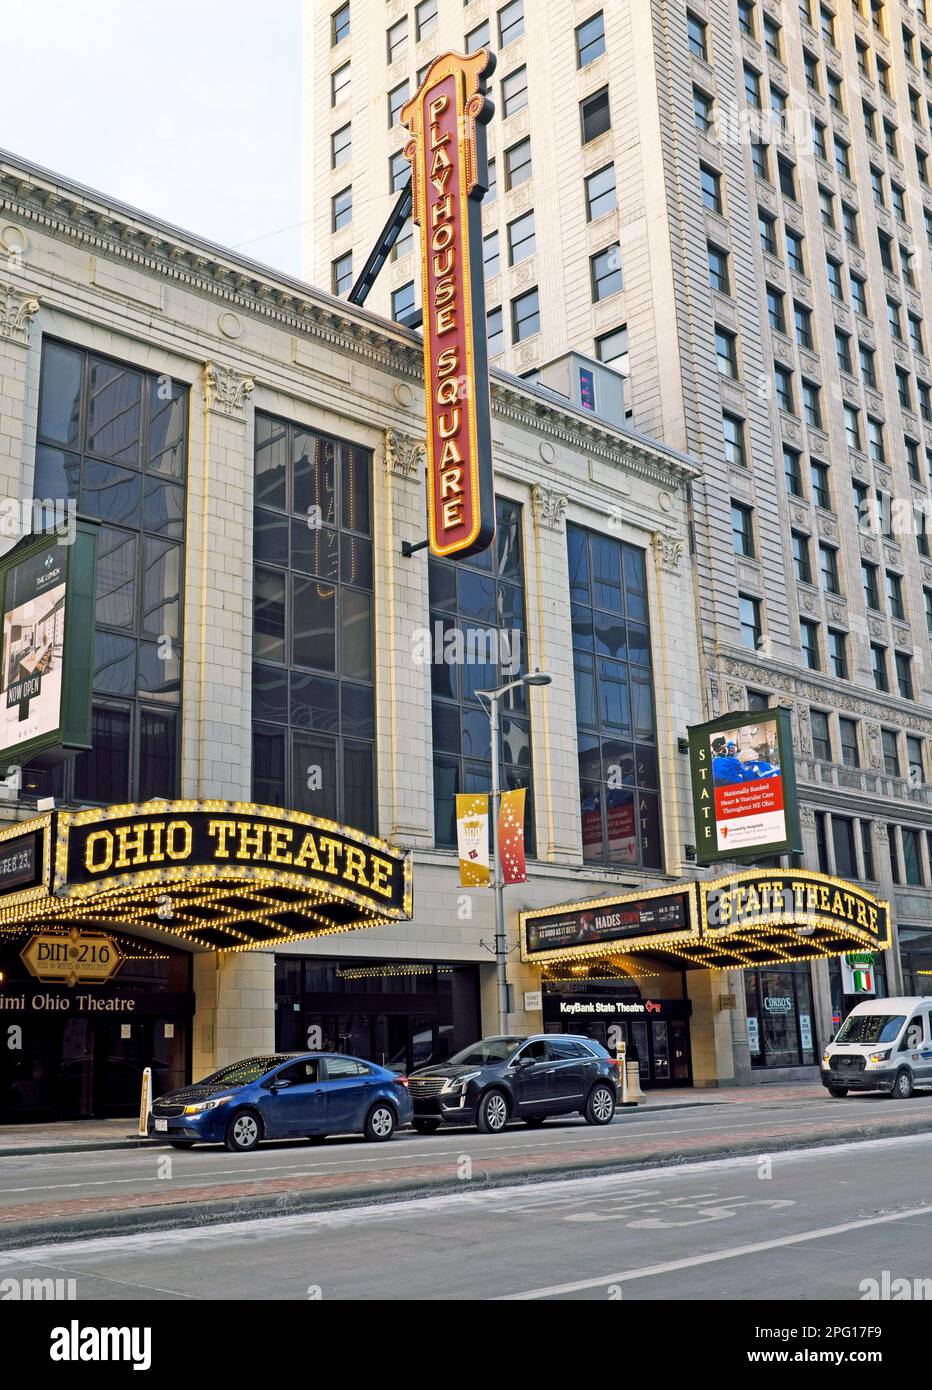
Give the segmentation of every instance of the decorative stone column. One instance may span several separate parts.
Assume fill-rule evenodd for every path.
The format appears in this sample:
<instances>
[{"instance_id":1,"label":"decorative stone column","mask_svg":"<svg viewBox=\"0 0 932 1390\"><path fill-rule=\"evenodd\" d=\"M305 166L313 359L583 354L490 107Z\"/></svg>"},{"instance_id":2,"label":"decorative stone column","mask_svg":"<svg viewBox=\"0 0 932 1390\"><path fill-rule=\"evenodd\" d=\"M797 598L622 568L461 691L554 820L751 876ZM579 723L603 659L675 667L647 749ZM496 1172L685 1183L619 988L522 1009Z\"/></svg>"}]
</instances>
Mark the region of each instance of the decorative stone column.
<instances>
[{"instance_id":1,"label":"decorative stone column","mask_svg":"<svg viewBox=\"0 0 932 1390\"><path fill-rule=\"evenodd\" d=\"M193 982L196 1001L192 1045L192 1080L200 1079L214 1070L249 1055L267 1055L275 1051L275 962L273 953L259 951L225 953L201 952L193 957Z\"/></svg>"},{"instance_id":2,"label":"decorative stone column","mask_svg":"<svg viewBox=\"0 0 932 1390\"><path fill-rule=\"evenodd\" d=\"M0 497L20 501L23 495L23 478L32 476L33 469L31 457L28 468L24 466L27 441L24 435L24 424L31 416L26 401L29 375L28 366L30 327L40 307L38 298L13 284L0 279ZM3 539L12 543L19 536L10 536ZM10 545L3 543L0 549L8 549ZM0 276L4 268L0 259Z\"/></svg>"}]
</instances>

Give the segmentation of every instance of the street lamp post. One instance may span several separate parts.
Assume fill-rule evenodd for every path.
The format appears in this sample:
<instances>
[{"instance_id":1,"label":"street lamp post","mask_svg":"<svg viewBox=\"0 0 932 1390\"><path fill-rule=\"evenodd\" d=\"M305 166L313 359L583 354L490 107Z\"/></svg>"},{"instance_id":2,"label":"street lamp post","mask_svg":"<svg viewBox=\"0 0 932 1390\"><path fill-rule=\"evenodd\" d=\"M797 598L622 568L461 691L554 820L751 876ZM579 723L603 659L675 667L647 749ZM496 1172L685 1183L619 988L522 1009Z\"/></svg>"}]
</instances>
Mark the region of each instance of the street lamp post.
<instances>
[{"instance_id":1,"label":"street lamp post","mask_svg":"<svg viewBox=\"0 0 932 1390\"><path fill-rule=\"evenodd\" d=\"M504 887L502 867L500 860L499 829L500 772L499 759L499 705L501 698L520 686L545 686L553 679L547 674L535 670L492 691L478 691L476 695L489 701L492 763L490 809L492 817L493 845L492 881L495 905L495 954L497 974L499 1029L501 1035L507 1035L508 1009L507 961L508 955L504 909Z\"/></svg>"}]
</instances>

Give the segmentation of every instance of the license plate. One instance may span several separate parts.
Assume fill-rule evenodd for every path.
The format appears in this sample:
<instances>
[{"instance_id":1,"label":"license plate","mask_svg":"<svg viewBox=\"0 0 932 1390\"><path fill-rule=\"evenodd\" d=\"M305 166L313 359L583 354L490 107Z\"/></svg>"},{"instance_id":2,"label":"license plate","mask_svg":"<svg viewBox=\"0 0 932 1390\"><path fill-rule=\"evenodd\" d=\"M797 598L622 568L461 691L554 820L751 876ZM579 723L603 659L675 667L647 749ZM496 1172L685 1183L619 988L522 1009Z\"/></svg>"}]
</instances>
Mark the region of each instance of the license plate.
<instances>
[{"instance_id":1,"label":"license plate","mask_svg":"<svg viewBox=\"0 0 932 1390\"><path fill-rule=\"evenodd\" d=\"M168 1123L167 1119L155 1119L154 1126L156 1131L161 1132L168 1132Z\"/></svg>"}]
</instances>

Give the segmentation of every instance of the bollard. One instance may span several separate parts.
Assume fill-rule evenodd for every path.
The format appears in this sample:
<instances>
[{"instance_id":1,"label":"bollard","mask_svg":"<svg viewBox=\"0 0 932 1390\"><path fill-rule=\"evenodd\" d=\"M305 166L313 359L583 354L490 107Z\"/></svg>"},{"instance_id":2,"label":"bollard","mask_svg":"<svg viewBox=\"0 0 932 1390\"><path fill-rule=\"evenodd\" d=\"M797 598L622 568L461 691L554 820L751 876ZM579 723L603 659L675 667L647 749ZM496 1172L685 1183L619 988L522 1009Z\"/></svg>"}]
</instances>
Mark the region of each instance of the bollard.
<instances>
[{"instance_id":1,"label":"bollard","mask_svg":"<svg viewBox=\"0 0 932 1390\"><path fill-rule=\"evenodd\" d=\"M148 1137L148 1125L152 1107L152 1072L150 1066L143 1069L138 1126L138 1137Z\"/></svg>"},{"instance_id":2,"label":"bollard","mask_svg":"<svg viewBox=\"0 0 932 1390\"><path fill-rule=\"evenodd\" d=\"M623 1103L627 1105L636 1105L645 1098L640 1083L639 1063L632 1061L627 1061L625 1067L627 1083L626 1090L626 1098Z\"/></svg>"}]
</instances>

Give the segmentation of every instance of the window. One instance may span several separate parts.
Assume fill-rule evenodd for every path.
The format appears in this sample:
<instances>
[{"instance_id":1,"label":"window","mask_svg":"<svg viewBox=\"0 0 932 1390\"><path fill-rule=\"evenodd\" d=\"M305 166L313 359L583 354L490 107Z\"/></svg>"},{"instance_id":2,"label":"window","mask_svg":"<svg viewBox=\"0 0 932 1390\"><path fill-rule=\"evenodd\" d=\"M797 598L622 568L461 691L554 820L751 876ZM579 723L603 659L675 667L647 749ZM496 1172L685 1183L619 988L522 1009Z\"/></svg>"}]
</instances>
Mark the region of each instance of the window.
<instances>
[{"instance_id":1,"label":"window","mask_svg":"<svg viewBox=\"0 0 932 1390\"><path fill-rule=\"evenodd\" d=\"M418 43L435 31L438 26L438 0L422 0L415 8L416 36Z\"/></svg>"},{"instance_id":2,"label":"window","mask_svg":"<svg viewBox=\"0 0 932 1390\"><path fill-rule=\"evenodd\" d=\"M839 573L838 569L837 550L833 547L820 542L819 551L821 586L824 592L832 594L840 593Z\"/></svg>"},{"instance_id":3,"label":"window","mask_svg":"<svg viewBox=\"0 0 932 1390\"><path fill-rule=\"evenodd\" d=\"M339 296L348 293L353 283L353 263L352 252L348 252L335 259L332 263L332 292Z\"/></svg>"},{"instance_id":4,"label":"window","mask_svg":"<svg viewBox=\"0 0 932 1390\"><path fill-rule=\"evenodd\" d=\"M727 295L731 293L728 254L709 243L708 248L708 260L710 284L712 288L720 293Z\"/></svg>"},{"instance_id":5,"label":"window","mask_svg":"<svg viewBox=\"0 0 932 1390\"><path fill-rule=\"evenodd\" d=\"M344 40L350 33L350 3L344 3L331 15L331 42L334 47Z\"/></svg>"},{"instance_id":6,"label":"window","mask_svg":"<svg viewBox=\"0 0 932 1390\"><path fill-rule=\"evenodd\" d=\"M889 686L886 649L882 644L870 643L870 655L871 669L875 688L881 692L889 692Z\"/></svg>"},{"instance_id":7,"label":"window","mask_svg":"<svg viewBox=\"0 0 932 1390\"><path fill-rule=\"evenodd\" d=\"M401 150L390 157L389 163L390 181L390 191L396 193L401 191L409 181L411 176L411 165Z\"/></svg>"},{"instance_id":8,"label":"window","mask_svg":"<svg viewBox=\"0 0 932 1390\"><path fill-rule=\"evenodd\" d=\"M374 690L372 613L371 456L367 451L275 418L256 413L256 474L253 707L253 799L260 803L286 806L370 830L375 828ZM307 525L312 512L319 524Z\"/></svg>"},{"instance_id":9,"label":"window","mask_svg":"<svg viewBox=\"0 0 932 1390\"><path fill-rule=\"evenodd\" d=\"M700 170L700 179L703 203L706 208L721 215L723 208L721 193L721 180L719 175L702 164Z\"/></svg>"},{"instance_id":10,"label":"window","mask_svg":"<svg viewBox=\"0 0 932 1390\"><path fill-rule=\"evenodd\" d=\"M745 66L744 71L744 93L747 104L754 109L762 110L761 83L760 74Z\"/></svg>"},{"instance_id":11,"label":"window","mask_svg":"<svg viewBox=\"0 0 932 1390\"><path fill-rule=\"evenodd\" d=\"M485 20L466 35L466 53L471 54L476 52L480 49L490 47L491 42L490 21Z\"/></svg>"},{"instance_id":12,"label":"window","mask_svg":"<svg viewBox=\"0 0 932 1390\"><path fill-rule=\"evenodd\" d=\"M832 194L823 188L819 188L819 195L820 212L822 224L832 230L836 229L835 228L834 198Z\"/></svg>"},{"instance_id":13,"label":"window","mask_svg":"<svg viewBox=\"0 0 932 1390\"><path fill-rule=\"evenodd\" d=\"M741 32L752 38L756 38L755 23L755 13L754 0L738 0L738 19Z\"/></svg>"},{"instance_id":14,"label":"window","mask_svg":"<svg viewBox=\"0 0 932 1390\"><path fill-rule=\"evenodd\" d=\"M844 107L841 80L829 70L826 75L826 88L830 107L836 114L844 114Z\"/></svg>"},{"instance_id":15,"label":"window","mask_svg":"<svg viewBox=\"0 0 932 1390\"><path fill-rule=\"evenodd\" d=\"M902 840L904 879L905 884L909 886L922 886L923 882L922 864L919 843L919 832L914 828L900 827L900 833Z\"/></svg>"},{"instance_id":16,"label":"window","mask_svg":"<svg viewBox=\"0 0 932 1390\"><path fill-rule=\"evenodd\" d=\"M775 370L775 393L778 408L787 413L795 414L795 406L792 373L787 369L777 366Z\"/></svg>"},{"instance_id":17,"label":"window","mask_svg":"<svg viewBox=\"0 0 932 1390\"><path fill-rule=\"evenodd\" d=\"M790 269L801 274L805 274L805 266L803 252L803 238L798 234L787 229L786 233L787 259Z\"/></svg>"},{"instance_id":18,"label":"window","mask_svg":"<svg viewBox=\"0 0 932 1390\"><path fill-rule=\"evenodd\" d=\"M850 277L850 288L852 308L860 315L868 318L868 310L866 288L865 282L859 277L852 273Z\"/></svg>"},{"instance_id":19,"label":"window","mask_svg":"<svg viewBox=\"0 0 932 1390\"><path fill-rule=\"evenodd\" d=\"M594 255L590 260L592 293L593 302L598 302L622 290L622 275L620 249L619 243L615 243Z\"/></svg>"},{"instance_id":20,"label":"window","mask_svg":"<svg viewBox=\"0 0 932 1390\"><path fill-rule=\"evenodd\" d=\"M867 485L855 480L852 484L852 493L856 522L858 530L864 533L868 533L873 529L868 506L869 490Z\"/></svg>"},{"instance_id":21,"label":"window","mask_svg":"<svg viewBox=\"0 0 932 1390\"><path fill-rule=\"evenodd\" d=\"M407 283L392 291L391 304L392 318L397 321L402 321L406 316L410 315L415 306L414 281Z\"/></svg>"},{"instance_id":22,"label":"window","mask_svg":"<svg viewBox=\"0 0 932 1390\"><path fill-rule=\"evenodd\" d=\"M335 232L352 222L352 188L348 187L332 197L332 231Z\"/></svg>"},{"instance_id":23,"label":"window","mask_svg":"<svg viewBox=\"0 0 932 1390\"><path fill-rule=\"evenodd\" d=\"M804 306L794 304L794 317L797 343L804 349L813 350L814 343L812 329L812 315L810 310Z\"/></svg>"},{"instance_id":24,"label":"window","mask_svg":"<svg viewBox=\"0 0 932 1390\"><path fill-rule=\"evenodd\" d=\"M822 421L820 397L820 387L804 379L802 383L803 415L806 424L812 428L821 429Z\"/></svg>"},{"instance_id":25,"label":"window","mask_svg":"<svg viewBox=\"0 0 932 1390\"><path fill-rule=\"evenodd\" d=\"M428 564L430 627L438 644L431 667L432 693L435 836L438 845L456 845L455 794L488 790L491 779L491 753L488 715L475 692L493 689L527 670L525 644L518 636L526 631L521 508L510 500L496 498L496 539L488 550L458 561L430 557ZM504 697L501 706L500 781L503 788L528 787L527 810L533 811L531 738L528 693L522 685ZM459 634L468 660L450 664L442 658L450 635Z\"/></svg>"},{"instance_id":26,"label":"window","mask_svg":"<svg viewBox=\"0 0 932 1390\"><path fill-rule=\"evenodd\" d=\"M536 287L513 299L511 303L512 331L512 341L516 344L538 333L540 329L539 293Z\"/></svg>"},{"instance_id":27,"label":"window","mask_svg":"<svg viewBox=\"0 0 932 1390\"><path fill-rule=\"evenodd\" d=\"M810 466L810 471L813 501L820 508L831 511L831 499L829 485L829 467L824 463L813 461Z\"/></svg>"},{"instance_id":28,"label":"window","mask_svg":"<svg viewBox=\"0 0 932 1390\"><path fill-rule=\"evenodd\" d=\"M587 213L587 218L590 222L615 209L616 203L615 171L613 164L609 164L587 177L585 182Z\"/></svg>"},{"instance_id":29,"label":"window","mask_svg":"<svg viewBox=\"0 0 932 1390\"><path fill-rule=\"evenodd\" d=\"M803 497L802 478L800 464L800 455L792 449L784 448L783 453L784 472L787 492L790 496Z\"/></svg>"},{"instance_id":30,"label":"window","mask_svg":"<svg viewBox=\"0 0 932 1390\"><path fill-rule=\"evenodd\" d=\"M351 122L331 134L331 167L335 169L348 162L352 154L352 145Z\"/></svg>"},{"instance_id":31,"label":"window","mask_svg":"<svg viewBox=\"0 0 932 1390\"><path fill-rule=\"evenodd\" d=\"M835 20L834 15L823 8L820 11L820 28L824 42L836 47Z\"/></svg>"},{"instance_id":32,"label":"window","mask_svg":"<svg viewBox=\"0 0 932 1390\"><path fill-rule=\"evenodd\" d=\"M47 338L43 339L35 469L36 497L74 500L80 513L100 519L92 684L92 748L51 774L51 794L69 801L122 804L179 795L179 748L182 680L184 544L185 540L188 392L180 383Z\"/></svg>"},{"instance_id":33,"label":"window","mask_svg":"<svg viewBox=\"0 0 932 1390\"><path fill-rule=\"evenodd\" d=\"M409 82L406 80L388 93L388 123L390 129L399 123L401 109L409 99L410 93Z\"/></svg>"},{"instance_id":34,"label":"window","mask_svg":"<svg viewBox=\"0 0 932 1390\"><path fill-rule=\"evenodd\" d=\"M723 430L725 458L729 464L738 467L747 468L747 461L744 422L730 414L723 414Z\"/></svg>"},{"instance_id":35,"label":"window","mask_svg":"<svg viewBox=\"0 0 932 1390\"><path fill-rule=\"evenodd\" d=\"M860 760L857 729L855 720L839 717L839 740L842 763L847 766L854 767L860 767Z\"/></svg>"},{"instance_id":36,"label":"window","mask_svg":"<svg viewBox=\"0 0 932 1390\"><path fill-rule=\"evenodd\" d=\"M925 588L923 589L924 605L924 609L927 629L927 633L932 639L932 590Z\"/></svg>"},{"instance_id":37,"label":"window","mask_svg":"<svg viewBox=\"0 0 932 1390\"><path fill-rule=\"evenodd\" d=\"M836 329L835 334L836 354L839 370L849 374L853 373L853 364L851 352L851 340L848 334Z\"/></svg>"},{"instance_id":38,"label":"window","mask_svg":"<svg viewBox=\"0 0 932 1390\"><path fill-rule=\"evenodd\" d=\"M813 754L817 760L829 763L832 759L829 718L827 713L818 710L810 709L810 721L812 734Z\"/></svg>"},{"instance_id":39,"label":"window","mask_svg":"<svg viewBox=\"0 0 932 1390\"><path fill-rule=\"evenodd\" d=\"M786 320L783 293L768 285L766 292L768 312L768 319L771 330L782 334L786 334Z\"/></svg>"},{"instance_id":40,"label":"window","mask_svg":"<svg viewBox=\"0 0 932 1390\"><path fill-rule=\"evenodd\" d=\"M405 222L391 251L391 258L395 262L412 253L414 248L413 222L410 218Z\"/></svg>"},{"instance_id":41,"label":"window","mask_svg":"<svg viewBox=\"0 0 932 1390\"><path fill-rule=\"evenodd\" d=\"M923 749L923 742L918 736L906 735L906 751L909 782L912 787L924 786L925 780Z\"/></svg>"},{"instance_id":42,"label":"window","mask_svg":"<svg viewBox=\"0 0 932 1390\"><path fill-rule=\"evenodd\" d=\"M888 605L891 616L897 621L905 621L905 609L901 576L891 571L886 571L886 578Z\"/></svg>"},{"instance_id":43,"label":"window","mask_svg":"<svg viewBox=\"0 0 932 1390\"><path fill-rule=\"evenodd\" d=\"M348 95L350 84L350 77L351 65L348 61L331 74L331 105L335 106Z\"/></svg>"},{"instance_id":44,"label":"window","mask_svg":"<svg viewBox=\"0 0 932 1390\"><path fill-rule=\"evenodd\" d=\"M818 637L818 625L814 622L807 620L800 620L801 649L808 669L817 671L821 669L821 664Z\"/></svg>"},{"instance_id":45,"label":"window","mask_svg":"<svg viewBox=\"0 0 932 1390\"><path fill-rule=\"evenodd\" d=\"M857 216L856 210L849 205L842 203L842 221L845 238L849 245L856 247L860 246Z\"/></svg>"},{"instance_id":46,"label":"window","mask_svg":"<svg viewBox=\"0 0 932 1390\"><path fill-rule=\"evenodd\" d=\"M835 299L844 302L845 297L844 290L844 284L841 264L827 257L827 273L830 292Z\"/></svg>"},{"instance_id":47,"label":"window","mask_svg":"<svg viewBox=\"0 0 932 1390\"><path fill-rule=\"evenodd\" d=\"M863 591L867 608L872 610L879 611L881 607L878 579L878 569L876 565L867 561L861 561Z\"/></svg>"},{"instance_id":48,"label":"window","mask_svg":"<svg viewBox=\"0 0 932 1390\"><path fill-rule=\"evenodd\" d=\"M812 578L809 536L793 530L791 534L794 575L797 582L811 584Z\"/></svg>"},{"instance_id":49,"label":"window","mask_svg":"<svg viewBox=\"0 0 932 1390\"><path fill-rule=\"evenodd\" d=\"M914 693L912 671L912 660L910 656L902 652L897 651L894 655L894 661L898 690L901 697L910 700L914 699Z\"/></svg>"},{"instance_id":50,"label":"window","mask_svg":"<svg viewBox=\"0 0 932 1390\"><path fill-rule=\"evenodd\" d=\"M782 964L778 967L745 970L742 985L745 995L747 1017L755 1023L750 1060L752 1068L761 1072L769 1068L811 1065L818 1060L817 1041L812 1025L814 1013L809 968L806 963Z\"/></svg>"},{"instance_id":51,"label":"window","mask_svg":"<svg viewBox=\"0 0 932 1390\"><path fill-rule=\"evenodd\" d=\"M611 120L608 88L605 87L580 103L581 133L582 144L587 143L599 137L611 128Z\"/></svg>"},{"instance_id":52,"label":"window","mask_svg":"<svg viewBox=\"0 0 932 1390\"><path fill-rule=\"evenodd\" d=\"M603 15L601 11L575 29L578 68L584 68L604 54L606 48Z\"/></svg>"},{"instance_id":53,"label":"window","mask_svg":"<svg viewBox=\"0 0 932 1390\"><path fill-rule=\"evenodd\" d=\"M528 92L527 67L523 65L503 78L501 85L502 99L502 116L507 119L528 106Z\"/></svg>"},{"instance_id":54,"label":"window","mask_svg":"<svg viewBox=\"0 0 932 1390\"><path fill-rule=\"evenodd\" d=\"M515 265L533 255L536 249L534 211L531 210L509 224L507 229L509 260L509 265Z\"/></svg>"},{"instance_id":55,"label":"window","mask_svg":"<svg viewBox=\"0 0 932 1390\"><path fill-rule=\"evenodd\" d=\"M775 219L767 214L759 214L759 231L761 248L765 255L778 256L778 250Z\"/></svg>"},{"instance_id":56,"label":"window","mask_svg":"<svg viewBox=\"0 0 932 1390\"><path fill-rule=\"evenodd\" d=\"M779 186L784 196L794 200L797 199L795 166L780 155L778 162Z\"/></svg>"},{"instance_id":57,"label":"window","mask_svg":"<svg viewBox=\"0 0 932 1390\"><path fill-rule=\"evenodd\" d=\"M731 333L716 327L716 346L718 369L721 374L732 379L737 379L738 373L736 336Z\"/></svg>"},{"instance_id":58,"label":"window","mask_svg":"<svg viewBox=\"0 0 932 1390\"><path fill-rule=\"evenodd\" d=\"M900 306L893 301L887 299L887 316L888 326L893 337L898 341L903 342Z\"/></svg>"},{"instance_id":59,"label":"window","mask_svg":"<svg viewBox=\"0 0 932 1390\"><path fill-rule=\"evenodd\" d=\"M713 131L714 119L714 104L712 98L698 89L694 87L693 94L694 115L696 127L702 134L711 135Z\"/></svg>"},{"instance_id":60,"label":"window","mask_svg":"<svg viewBox=\"0 0 932 1390\"><path fill-rule=\"evenodd\" d=\"M785 132L787 128L788 108L788 99L785 93L775 88L771 80L770 94L771 100L771 110L773 114L775 127L779 130Z\"/></svg>"},{"instance_id":61,"label":"window","mask_svg":"<svg viewBox=\"0 0 932 1390\"><path fill-rule=\"evenodd\" d=\"M847 445L851 450L861 450L861 442L859 418L859 413L857 409L849 405L843 405L843 415Z\"/></svg>"},{"instance_id":62,"label":"window","mask_svg":"<svg viewBox=\"0 0 932 1390\"><path fill-rule=\"evenodd\" d=\"M900 776L900 766L897 733L892 730L884 728L881 732L883 764L885 773L890 776Z\"/></svg>"},{"instance_id":63,"label":"window","mask_svg":"<svg viewBox=\"0 0 932 1390\"><path fill-rule=\"evenodd\" d=\"M817 57L804 48L803 52L804 74L807 87L816 93L820 93L819 64Z\"/></svg>"},{"instance_id":64,"label":"window","mask_svg":"<svg viewBox=\"0 0 932 1390\"><path fill-rule=\"evenodd\" d=\"M833 674L840 679L848 680L847 636L843 631L828 628L828 642L830 666Z\"/></svg>"},{"instance_id":65,"label":"window","mask_svg":"<svg viewBox=\"0 0 932 1390\"><path fill-rule=\"evenodd\" d=\"M761 142L751 142L751 148L752 166L755 177L769 183L770 177L769 148Z\"/></svg>"},{"instance_id":66,"label":"window","mask_svg":"<svg viewBox=\"0 0 932 1390\"><path fill-rule=\"evenodd\" d=\"M502 49L521 36L524 32L524 21L523 0L512 0L498 12L498 26L500 46Z\"/></svg>"},{"instance_id":67,"label":"window","mask_svg":"<svg viewBox=\"0 0 932 1390\"><path fill-rule=\"evenodd\" d=\"M761 611L761 603L759 599L743 594L739 594L739 612L740 634L742 645L751 650L758 650L761 646L763 634Z\"/></svg>"},{"instance_id":68,"label":"window","mask_svg":"<svg viewBox=\"0 0 932 1390\"><path fill-rule=\"evenodd\" d=\"M696 57L707 62L709 55L707 31L707 26L703 21L687 11L687 32L689 51Z\"/></svg>"},{"instance_id":69,"label":"window","mask_svg":"<svg viewBox=\"0 0 932 1390\"><path fill-rule=\"evenodd\" d=\"M620 327L596 338L596 353L597 359L607 365L611 365L614 369L627 378L629 374L629 361L628 336L626 327Z\"/></svg>"},{"instance_id":70,"label":"window","mask_svg":"<svg viewBox=\"0 0 932 1390\"><path fill-rule=\"evenodd\" d=\"M497 195L497 162L495 158L488 159L488 186L484 201L483 206L487 206L493 202Z\"/></svg>"},{"instance_id":71,"label":"window","mask_svg":"<svg viewBox=\"0 0 932 1390\"><path fill-rule=\"evenodd\" d=\"M867 432L870 458L875 462L885 463L885 453L882 423L876 419L869 416L867 420Z\"/></svg>"},{"instance_id":72,"label":"window","mask_svg":"<svg viewBox=\"0 0 932 1390\"><path fill-rule=\"evenodd\" d=\"M911 480L918 483L922 483L921 467L918 444L915 440L905 437L904 442L906 453L907 470Z\"/></svg>"},{"instance_id":73,"label":"window","mask_svg":"<svg viewBox=\"0 0 932 1390\"><path fill-rule=\"evenodd\" d=\"M736 555L751 558L755 557L755 549L753 527L753 513L751 508L732 501L731 506L733 546Z\"/></svg>"},{"instance_id":74,"label":"window","mask_svg":"<svg viewBox=\"0 0 932 1390\"><path fill-rule=\"evenodd\" d=\"M857 878L857 871L853 822L850 818L834 815L831 817L832 829L832 840L836 874L849 878Z\"/></svg>"},{"instance_id":75,"label":"window","mask_svg":"<svg viewBox=\"0 0 932 1390\"><path fill-rule=\"evenodd\" d=\"M876 389L877 382L874 350L859 342L858 352L861 372L865 385Z\"/></svg>"},{"instance_id":76,"label":"window","mask_svg":"<svg viewBox=\"0 0 932 1390\"><path fill-rule=\"evenodd\" d=\"M531 144L530 138L525 138L505 151L505 186L509 191L531 178L532 174L532 167Z\"/></svg>"},{"instance_id":77,"label":"window","mask_svg":"<svg viewBox=\"0 0 932 1390\"><path fill-rule=\"evenodd\" d=\"M905 204L905 197L904 190L897 185L891 182L891 203L895 216L902 222L908 222Z\"/></svg>"},{"instance_id":78,"label":"window","mask_svg":"<svg viewBox=\"0 0 932 1390\"><path fill-rule=\"evenodd\" d=\"M749 712L762 712L770 709L770 702L769 697L765 692L753 690L749 688L746 693L747 695L747 707Z\"/></svg>"},{"instance_id":79,"label":"window","mask_svg":"<svg viewBox=\"0 0 932 1390\"><path fill-rule=\"evenodd\" d=\"M583 860L661 868L663 861L660 821L658 755L644 552L615 539L568 524L567 539L573 634Z\"/></svg>"},{"instance_id":80,"label":"window","mask_svg":"<svg viewBox=\"0 0 932 1390\"><path fill-rule=\"evenodd\" d=\"M485 276L487 280L492 278L500 273L500 255L499 234L497 230L490 233L483 238L483 259Z\"/></svg>"},{"instance_id":81,"label":"window","mask_svg":"<svg viewBox=\"0 0 932 1390\"><path fill-rule=\"evenodd\" d=\"M828 156L826 140L826 128L824 124L818 120L814 120L812 124L812 133L813 151L819 159L827 161Z\"/></svg>"},{"instance_id":82,"label":"window","mask_svg":"<svg viewBox=\"0 0 932 1390\"><path fill-rule=\"evenodd\" d=\"M487 340L489 357L493 358L501 354L504 350L503 310L500 306L487 311Z\"/></svg>"},{"instance_id":83,"label":"window","mask_svg":"<svg viewBox=\"0 0 932 1390\"><path fill-rule=\"evenodd\" d=\"M393 64L406 54L408 45L408 23L407 18L402 18L387 30L387 41L388 63Z\"/></svg>"}]
</instances>

